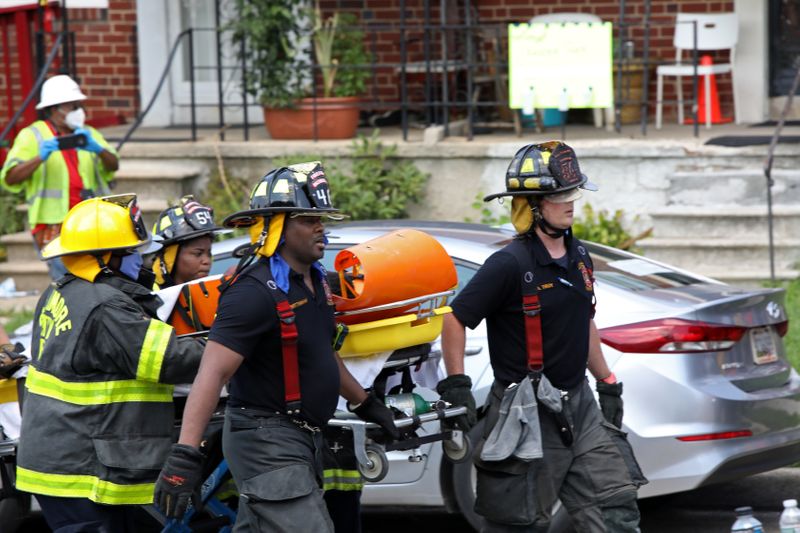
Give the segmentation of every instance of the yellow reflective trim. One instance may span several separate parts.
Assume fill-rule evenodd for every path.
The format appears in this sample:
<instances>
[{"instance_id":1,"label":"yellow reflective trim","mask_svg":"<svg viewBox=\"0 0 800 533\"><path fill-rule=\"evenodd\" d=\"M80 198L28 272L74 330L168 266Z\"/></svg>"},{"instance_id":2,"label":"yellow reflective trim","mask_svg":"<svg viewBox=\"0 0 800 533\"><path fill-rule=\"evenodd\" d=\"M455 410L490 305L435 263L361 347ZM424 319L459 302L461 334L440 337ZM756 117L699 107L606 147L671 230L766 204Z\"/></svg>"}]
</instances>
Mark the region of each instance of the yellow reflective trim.
<instances>
[{"instance_id":1,"label":"yellow reflective trim","mask_svg":"<svg viewBox=\"0 0 800 533\"><path fill-rule=\"evenodd\" d=\"M152 504L155 484L149 483L126 485L114 483L89 475L44 473L31 470L18 466L16 473L16 486L20 491L59 497L86 498L98 503L107 504Z\"/></svg>"},{"instance_id":2,"label":"yellow reflective trim","mask_svg":"<svg viewBox=\"0 0 800 533\"><path fill-rule=\"evenodd\" d=\"M159 378L164 356L168 345L173 328L169 325L158 320L151 319L140 353L136 376L138 380L157 382Z\"/></svg>"},{"instance_id":3,"label":"yellow reflective trim","mask_svg":"<svg viewBox=\"0 0 800 533\"><path fill-rule=\"evenodd\" d=\"M323 486L323 490L327 491L331 490L350 491L361 491L363 488L363 483L354 484L342 483L329 483L325 482Z\"/></svg>"},{"instance_id":4,"label":"yellow reflective trim","mask_svg":"<svg viewBox=\"0 0 800 533\"><path fill-rule=\"evenodd\" d=\"M78 405L96 405L127 402L172 402L173 385L157 384L135 380L122 380L98 382L68 382L38 370L34 367L30 367L25 385L31 393Z\"/></svg>"},{"instance_id":5,"label":"yellow reflective trim","mask_svg":"<svg viewBox=\"0 0 800 533\"><path fill-rule=\"evenodd\" d=\"M515 178L509 178L508 181L508 188L512 188L515 189L519 188L520 184L520 183L519 179Z\"/></svg>"},{"instance_id":6,"label":"yellow reflective trim","mask_svg":"<svg viewBox=\"0 0 800 533\"><path fill-rule=\"evenodd\" d=\"M520 170L520 173L532 172L534 171L534 163L532 158L528 157L529 158L524 159Z\"/></svg>"},{"instance_id":7,"label":"yellow reflective trim","mask_svg":"<svg viewBox=\"0 0 800 533\"><path fill-rule=\"evenodd\" d=\"M361 490L363 486L363 480L361 475L357 470L339 469L325 469L323 472L323 490Z\"/></svg>"},{"instance_id":8,"label":"yellow reflective trim","mask_svg":"<svg viewBox=\"0 0 800 533\"><path fill-rule=\"evenodd\" d=\"M551 153L550 151L541 151L542 161L544 166L548 166Z\"/></svg>"}]
</instances>

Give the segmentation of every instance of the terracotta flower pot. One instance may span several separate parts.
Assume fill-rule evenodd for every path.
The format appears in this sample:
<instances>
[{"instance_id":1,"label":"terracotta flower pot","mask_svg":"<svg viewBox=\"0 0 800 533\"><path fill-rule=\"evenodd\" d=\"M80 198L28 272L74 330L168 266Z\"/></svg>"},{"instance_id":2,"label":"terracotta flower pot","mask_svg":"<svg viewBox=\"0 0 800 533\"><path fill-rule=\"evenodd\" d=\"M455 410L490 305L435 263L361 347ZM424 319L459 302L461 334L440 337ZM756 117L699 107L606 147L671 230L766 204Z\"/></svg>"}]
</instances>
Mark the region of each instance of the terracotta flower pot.
<instances>
[{"instance_id":1,"label":"terracotta flower pot","mask_svg":"<svg viewBox=\"0 0 800 533\"><path fill-rule=\"evenodd\" d=\"M355 134L359 119L359 97L331 97L316 99L316 109L317 139L343 139L352 138ZM272 139L314 139L314 99L306 98L299 101L295 108L287 109L264 108L264 117L266 127Z\"/></svg>"}]
</instances>

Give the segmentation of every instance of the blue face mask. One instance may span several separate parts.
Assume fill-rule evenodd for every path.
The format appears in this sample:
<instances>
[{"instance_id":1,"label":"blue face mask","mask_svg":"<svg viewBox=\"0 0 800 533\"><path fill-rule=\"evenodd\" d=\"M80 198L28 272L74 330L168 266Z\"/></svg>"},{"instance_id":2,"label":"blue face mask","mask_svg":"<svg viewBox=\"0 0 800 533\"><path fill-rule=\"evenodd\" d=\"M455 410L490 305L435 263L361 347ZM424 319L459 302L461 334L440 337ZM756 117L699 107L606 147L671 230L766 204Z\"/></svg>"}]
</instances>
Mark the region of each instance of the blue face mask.
<instances>
[{"instance_id":1,"label":"blue face mask","mask_svg":"<svg viewBox=\"0 0 800 533\"><path fill-rule=\"evenodd\" d=\"M122 274L134 281L138 279L141 268L143 263L141 254L138 252L134 252L134 253L124 256L121 260L120 268L119 269Z\"/></svg>"}]
</instances>

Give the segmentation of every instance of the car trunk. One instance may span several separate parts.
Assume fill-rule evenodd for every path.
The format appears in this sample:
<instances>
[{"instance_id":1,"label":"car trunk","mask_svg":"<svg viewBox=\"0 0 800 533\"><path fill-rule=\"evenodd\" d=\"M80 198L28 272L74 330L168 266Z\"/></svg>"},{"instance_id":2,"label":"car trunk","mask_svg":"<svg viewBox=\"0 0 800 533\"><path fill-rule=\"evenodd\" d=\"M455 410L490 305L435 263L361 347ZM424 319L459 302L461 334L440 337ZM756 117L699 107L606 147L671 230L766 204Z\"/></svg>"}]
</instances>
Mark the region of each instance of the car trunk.
<instances>
[{"instance_id":1,"label":"car trunk","mask_svg":"<svg viewBox=\"0 0 800 533\"><path fill-rule=\"evenodd\" d=\"M730 348L713 351L715 364L721 374L737 387L747 392L752 392L784 386L789 381L791 366L787 360L782 337L788 329L788 320L784 307L784 291L780 289L768 289L745 291L724 285L700 284L652 291L649 296L668 297L673 304L683 301L693 309L689 312L675 317L708 326L706 335L710 337L732 339L738 338Z\"/></svg>"}]
</instances>

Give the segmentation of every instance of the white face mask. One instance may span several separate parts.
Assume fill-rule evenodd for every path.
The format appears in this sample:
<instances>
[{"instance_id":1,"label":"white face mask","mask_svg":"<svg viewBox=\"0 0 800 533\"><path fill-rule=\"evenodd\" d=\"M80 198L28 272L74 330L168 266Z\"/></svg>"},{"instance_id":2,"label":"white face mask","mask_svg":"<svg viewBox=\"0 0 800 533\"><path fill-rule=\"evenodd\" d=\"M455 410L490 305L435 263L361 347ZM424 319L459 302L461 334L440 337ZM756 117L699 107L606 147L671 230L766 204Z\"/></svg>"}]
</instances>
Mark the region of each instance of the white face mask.
<instances>
[{"instance_id":1,"label":"white face mask","mask_svg":"<svg viewBox=\"0 0 800 533\"><path fill-rule=\"evenodd\" d=\"M73 130L81 128L84 126L86 116L83 108L79 108L73 110L69 112L64 115L65 124Z\"/></svg>"}]
</instances>

